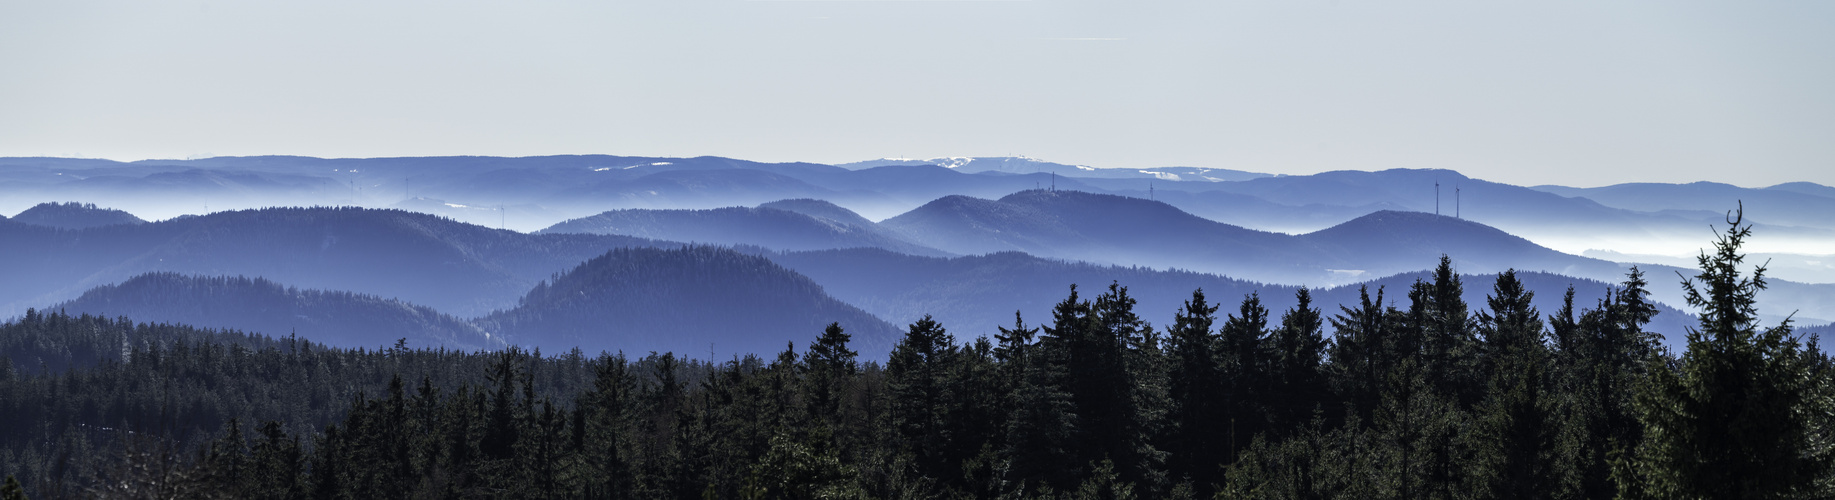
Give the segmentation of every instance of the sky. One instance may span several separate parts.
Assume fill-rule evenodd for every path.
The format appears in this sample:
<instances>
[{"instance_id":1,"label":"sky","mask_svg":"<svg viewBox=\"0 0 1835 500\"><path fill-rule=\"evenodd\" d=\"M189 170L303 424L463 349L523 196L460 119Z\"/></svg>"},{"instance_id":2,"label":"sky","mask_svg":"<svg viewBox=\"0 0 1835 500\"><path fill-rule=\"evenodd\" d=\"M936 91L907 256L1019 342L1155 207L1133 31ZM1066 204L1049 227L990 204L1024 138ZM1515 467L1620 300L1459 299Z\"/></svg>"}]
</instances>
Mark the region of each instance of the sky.
<instances>
[{"instance_id":1,"label":"sky","mask_svg":"<svg viewBox=\"0 0 1835 500\"><path fill-rule=\"evenodd\" d=\"M1835 184L1835 1L1726 1L982 0L824 0L342 1L0 0L0 155L134 159L276 154L340 157L587 154L732 157L764 161L849 162L882 157L1019 156L1102 167L1192 166L1290 174L1350 169L1449 168L1480 178L1523 185L1715 181L1753 187L1800 180Z\"/></svg>"}]
</instances>

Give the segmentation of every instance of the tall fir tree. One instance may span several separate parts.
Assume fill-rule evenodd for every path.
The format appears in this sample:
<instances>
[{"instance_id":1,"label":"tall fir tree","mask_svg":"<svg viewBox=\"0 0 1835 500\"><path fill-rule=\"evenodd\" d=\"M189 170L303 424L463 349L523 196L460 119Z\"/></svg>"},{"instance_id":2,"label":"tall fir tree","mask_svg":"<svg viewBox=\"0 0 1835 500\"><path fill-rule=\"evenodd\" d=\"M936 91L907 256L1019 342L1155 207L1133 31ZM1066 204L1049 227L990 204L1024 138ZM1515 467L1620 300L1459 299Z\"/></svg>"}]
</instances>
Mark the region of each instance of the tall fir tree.
<instances>
[{"instance_id":1,"label":"tall fir tree","mask_svg":"<svg viewBox=\"0 0 1835 500\"><path fill-rule=\"evenodd\" d=\"M908 326L906 334L895 346L889 358L886 369L892 402L891 414L902 448L912 453L921 471L931 478L954 477L945 453L950 446L952 437L946 424L952 409L957 403L950 392L949 373L956 355L954 339L944 327L927 315Z\"/></svg>"},{"instance_id":2,"label":"tall fir tree","mask_svg":"<svg viewBox=\"0 0 1835 500\"><path fill-rule=\"evenodd\" d=\"M1282 314L1279 327L1271 331L1271 397L1267 398L1269 407L1277 421L1290 423L1309 421L1314 411L1320 409L1327 398L1323 367L1325 355L1329 345L1323 334L1323 321L1319 310L1313 307L1311 291L1303 287L1296 292L1296 306ZM1283 436L1288 425L1278 429Z\"/></svg>"},{"instance_id":3,"label":"tall fir tree","mask_svg":"<svg viewBox=\"0 0 1835 500\"><path fill-rule=\"evenodd\" d=\"M1216 424L1225 418L1219 395L1224 394L1224 378L1218 358L1218 340L1213 326L1219 306L1208 303L1202 289L1197 289L1175 314L1173 323L1168 332L1168 350L1171 357L1169 380L1172 407L1163 446L1169 454L1167 465L1173 481L1192 481L1201 493L1209 491L1222 482L1223 467L1227 457L1227 428Z\"/></svg>"},{"instance_id":4,"label":"tall fir tree","mask_svg":"<svg viewBox=\"0 0 1835 500\"><path fill-rule=\"evenodd\" d=\"M804 360L807 370L806 379L811 414L831 425L831 418L840 414L840 396L851 382L858 371L857 352L849 349L848 342L852 339L837 322L827 326L815 342L810 345Z\"/></svg>"},{"instance_id":5,"label":"tall fir tree","mask_svg":"<svg viewBox=\"0 0 1835 500\"><path fill-rule=\"evenodd\" d=\"M1222 399L1224 414L1216 425L1227 426L1227 454L1229 462L1234 462L1253 437L1267 428L1269 415L1265 401L1270 395L1268 332L1267 324L1269 312L1262 304L1258 294L1252 293L1245 296L1236 313L1227 316L1218 339L1220 367L1225 381Z\"/></svg>"},{"instance_id":6,"label":"tall fir tree","mask_svg":"<svg viewBox=\"0 0 1835 500\"><path fill-rule=\"evenodd\" d=\"M1829 402L1817 397L1828 380L1812 377L1813 354L1804 351L1794 336L1788 320L1772 328L1760 328L1755 298L1767 285L1764 266L1756 266L1748 276L1742 272L1745 255L1740 251L1753 229L1743 222L1743 210L1728 218L1729 228L1714 241L1714 253L1703 252L1697 259L1701 270L1693 279L1684 277L1682 283L1688 305L1699 309L1699 325L1687 331L1687 349L1673 367L1653 365L1635 400L1646 434L1634 460L1619 477L1629 495L1662 498L1785 498L1804 495L1826 495L1828 491L1814 491L1817 479L1828 474L1832 449L1814 442L1811 423L1830 414Z\"/></svg>"},{"instance_id":7,"label":"tall fir tree","mask_svg":"<svg viewBox=\"0 0 1835 500\"><path fill-rule=\"evenodd\" d=\"M1513 270L1499 274L1488 302L1489 309L1477 316L1482 338L1481 348L1487 381L1486 398L1477 409L1473 448L1478 457L1474 478L1481 480L1480 491L1489 498L1541 498L1549 496L1570 496L1574 494L1571 477L1563 473L1558 452L1559 427L1555 416L1557 398L1550 383L1549 354L1543 341L1544 331L1539 313L1532 304L1534 293L1525 289Z\"/></svg>"}]
</instances>

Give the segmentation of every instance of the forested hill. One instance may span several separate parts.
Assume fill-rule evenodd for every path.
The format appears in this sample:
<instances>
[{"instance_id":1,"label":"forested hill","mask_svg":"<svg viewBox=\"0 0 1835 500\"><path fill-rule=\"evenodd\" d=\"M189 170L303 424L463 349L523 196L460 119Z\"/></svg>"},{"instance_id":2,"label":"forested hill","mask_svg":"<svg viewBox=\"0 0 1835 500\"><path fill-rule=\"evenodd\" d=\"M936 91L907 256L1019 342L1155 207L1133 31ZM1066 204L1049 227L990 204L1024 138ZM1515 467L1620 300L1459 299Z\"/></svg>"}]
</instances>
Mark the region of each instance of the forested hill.
<instances>
[{"instance_id":1,"label":"forested hill","mask_svg":"<svg viewBox=\"0 0 1835 500\"><path fill-rule=\"evenodd\" d=\"M373 296L340 291L300 290L260 278L186 276L173 273L148 273L117 284L94 288L76 299L51 308L73 314L91 314L106 317L128 317L138 321L183 324L212 328L233 329L276 337L294 335L331 346L375 348L394 344L397 339L405 339L409 347L444 347L465 350L496 350L507 345L499 338L492 338L466 321L443 314L428 307Z\"/></svg>"},{"instance_id":2,"label":"forested hill","mask_svg":"<svg viewBox=\"0 0 1835 500\"><path fill-rule=\"evenodd\" d=\"M130 226L120 225L68 230L0 221L0 275L9 277L9 286L0 289L0 314L18 314L28 307L38 307L74 298L86 290L148 272L174 272L183 274L257 276L298 287L349 291L405 300L457 315L480 314L510 305L539 280L616 247L665 244L624 236L569 234L531 235L476 226L434 216L397 210L315 207L231 211Z\"/></svg>"},{"instance_id":3,"label":"forested hill","mask_svg":"<svg viewBox=\"0 0 1835 500\"><path fill-rule=\"evenodd\" d=\"M1624 267L1608 261L1576 256L1555 251L1489 226L1467 220L1428 213L1384 210L1375 212L1323 230L1296 236L1296 240L1326 252L1335 261L1342 262L1363 273L1358 276L1365 279L1421 270L1440 254L1450 256L1461 272L1494 273L1509 269L1539 271L1614 282L1626 272Z\"/></svg>"},{"instance_id":4,"label":"forested hill","mask_svg":"<svg viewBox=\"0 0 1835 500\"><path fill-rule=\"evenodd\" d=\"M720 248L696 246L676 249L628 248L613 250L531 289L516 308L497 312L476 321L480 328L518 344L553 350L579 347L588 352L674 352L699 357L712 350L717 357L778 352L789 342L810 339L831 322L839 322L854 338L862 355L877 356L889 351L898 329L866 312L830 297L812 280L765 259Z\"/></svg>"},{"instance_id":5,"label":"forested hill","mask_svg":"<svg viewBox=\"0 0 1835 500\"><path fill-rule=\"evenodd\" d=\"M545 229L540 233L580 233L624 235L673 241L732 245L746 244L781 250L809 250L863 247L881 248L914 255L948 255L939 250L903 240L852 212L825 202L803 199L796 210L778 208L768 204L755 207L730 207L702 210L670 209L629 209L608 211L597 215L565 221ZM825 210L812 204L828 205ZM823 213L820 217L806 212Z\"/></svg>"},{"instance_id":6,"label":"forested hill","mask_svg":"<svg viewBox=\"0 0 1835 500\"><path fill-rule=\"evenodd\" d=\"M1164 203L1145 199L1062 190L1028 190L993 201L959 196L946 197L880 223L908 239L963 254L1016 250L1040 256L1198 271L1269 283L1336 285L1422 269L1440 255L1452 255L1465 272L1499 272L1509 269L1553 272L1613 281L1623 270L1611 262L1559 253L1526 240L1480 224L1451 217L1382 210L1321 231L1298 236L1247 229L1198 217Z\"/></svg>"},{"instance_id":7,"label":"forested hill","mask_svg":"<svg viewBox=\"0 0 1835 500\"><path fill-rule=\"evenodd\" d=\"M90 203L67 202L69 203L41 203L14 216L13 220L24 223L43 226L71 229L76 229L112 225L127 225L142 224L147 222L125 211L97 207Z\"/></svg>"},{"instance_id":8,"label":"forested hill","mask_svg":"<svg viewBox=\"0 0 1835 500\"><path fill-rule=\"evenodd\" d=\"M874 227L875 223L853 211L824 200L804 198L781 200L760 204L758 208L768 208L791 211L845 225L860 227Z\"/></svg>"},{"instance_id":9,"label":"forested hill","mask_svg":"<svg viewBox=\"0 0 1835 500\"><path fill-rule=\"evenodd\" d=\"M1317 250L1289 246L1285 235L1251 230L1202 219L1162 203L1142 199L1071 191L1029 190L993 200L954 196L941 198L907 213L882 221L881 225L898 232L911 241L919 241L956 253L971 254L1016 250L1040 256L1189 269L1266 282L1294 282L1290 278L1310 272L1313 266L1336 267L1335 262L1322 262Z\"/></svg>"}]
</instances>

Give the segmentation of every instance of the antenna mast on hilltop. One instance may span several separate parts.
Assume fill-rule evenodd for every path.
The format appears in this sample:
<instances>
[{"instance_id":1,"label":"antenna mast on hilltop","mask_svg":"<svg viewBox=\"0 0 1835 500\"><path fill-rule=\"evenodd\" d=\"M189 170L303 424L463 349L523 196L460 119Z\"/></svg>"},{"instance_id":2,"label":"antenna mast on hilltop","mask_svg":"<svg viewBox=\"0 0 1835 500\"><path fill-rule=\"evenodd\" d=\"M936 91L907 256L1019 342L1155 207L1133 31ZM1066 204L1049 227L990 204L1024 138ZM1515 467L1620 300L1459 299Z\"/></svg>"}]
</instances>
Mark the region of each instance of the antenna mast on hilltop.
<instances>
[{"instance_id":1,"label":"antenna mast on hilltop","mask_svg":"<svg viewBox=\"0 0 1835 500\"><path fill-rule=\"evenodd\" d=\"M1461 202L1461 188L1456 185L1456 218L1462 218L1460 214Z\"/></svg>"},{"instance_id":2,"label":"antenna mast on hilltop","mask_svg":"<svg viewBox=\"0 0 1835 500\"><path fill-rule=\"evenodd\" d=\"M1435 213L1436 215L1440 215L1440 184L1436 181L1434 185L1435 187L1435 194L1436 198Z\"/></svg>"}]
</instances>

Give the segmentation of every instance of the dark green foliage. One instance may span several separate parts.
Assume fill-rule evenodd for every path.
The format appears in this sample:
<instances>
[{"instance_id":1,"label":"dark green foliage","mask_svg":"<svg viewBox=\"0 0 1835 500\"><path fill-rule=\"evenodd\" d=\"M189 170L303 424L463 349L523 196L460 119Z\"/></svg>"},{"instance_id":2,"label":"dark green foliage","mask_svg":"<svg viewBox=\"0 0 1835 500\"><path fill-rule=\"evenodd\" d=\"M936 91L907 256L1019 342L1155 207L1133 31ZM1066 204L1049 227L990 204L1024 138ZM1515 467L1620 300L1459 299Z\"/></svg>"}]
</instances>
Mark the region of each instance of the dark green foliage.
<instances>
[{"instance_id":1,"label":"dark green foliage","mask_svg":"<svg viewBox=\"0 0 1835 500\"><path fill-rule=\"evenodd\" d=\"M15 477L11 475L7 475L3 486L0 486L0 500L28 500L25 494L22 486Z\"/></svg>"},{"instance_id":2,"label":"dark green foliage","mask_svg":"<svg viewBox=\"0 0 1835 500\"><path fill-rule=\"evenodd\" d=\"M1539 498L1559 493L1570 494L1572 485L1561 472L1557 443L1560 426L1556 425L1556 392L1551 380L1549 352L1543 342L1543 327L1538 311L1529 303L1534 294L1525 290L1512 271L1506 271L1496 281L1487 312L1479 314L1483 359L1489 379L1485 398L1476 410L1472 448L1477 455L1474 477L1480 480L1480 493L1492 498Z\"/></svg>"},{"instance_id":3,"label":"dark green foliage","mask_svg":"<svg viewBox=\"0 0 1835 500\"><path fill-rule=\"evenodd\" d=\"M919 470L932 477L942 476L953 463L946 455L953 437L946 426L951 413L961 401L952 394L949 376L958 355L954 340L941 325L926 317L910 325L905 336L894 349L886 366L886 371L891 397L891 414L893 425L906 449L911 451Z\"/></svg>"},{"instance_id":4,"label":"dark green foliage","mask_svg":"<svg viewBox=\"0 0 1835 500\"><path fill-rule=\"evenodd\" d=\"M1270 375L1271 395L1267 401L1273 422L1303 422L1317 409L1328 402L1329 396L1325 376L1325 357L1328 344L1324 337L1322 316L1319 309L1314 308L1310 290L1303 288L1296 292L1297 306L1283 314L1280 326L1271 332L1270 347ZM1276 431L1281 432L1285 426L1276 425Z\"/></svg>"},{"instance_id":5,"label":"dark green foliage","mask_svg":"<svg viewBox=\"0 0 1835 500\"><path fill-rule=\"evenodd\" d=\"M1829 429L1817 429L1834 409L1826 398L1827 372L1815 365L1824 359L1802 348L1787 321L1769 329L1758 325L1756 295L1767 286L1762 265L1743 275L1740 248L1752 230L1733 217L1728 230L1715 241L1715 252L1699 256L1700 274L1682 281L1688 302L1701 310L1699 327L1687 331L1688 348L1676 361L1652 367L1637 393L1636 406L1647 435L1619 478L1627 496L1665 498L1767 498L1826 497L1832 450L1825 440Z\"/></svg>"},{"instance_id":6,"label":"dark green foliage","mask_svg":"<svg viewBox=\"0 0 1835 500\"><path fill-rule=\"evenodd\" d=\"M1172 406L1168 419L1163 447L1169 453L1168 470L1174 480L1189 481L1206 488L1221 483L1223 470L1216 465L1226 463L1229 447L1228 429L1215 424L1226 418L1226 408L1216 395L1225 393L1225 381L1218 356L1219 342L1212 327L1218 307L1207 302L1202 290L1196 290L1177 314L1168 333L1168 349L1170 357L1169 387Z\"/></svg>"}]
</instances>

